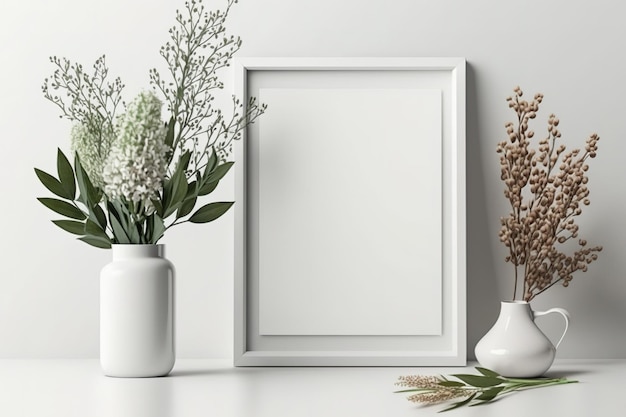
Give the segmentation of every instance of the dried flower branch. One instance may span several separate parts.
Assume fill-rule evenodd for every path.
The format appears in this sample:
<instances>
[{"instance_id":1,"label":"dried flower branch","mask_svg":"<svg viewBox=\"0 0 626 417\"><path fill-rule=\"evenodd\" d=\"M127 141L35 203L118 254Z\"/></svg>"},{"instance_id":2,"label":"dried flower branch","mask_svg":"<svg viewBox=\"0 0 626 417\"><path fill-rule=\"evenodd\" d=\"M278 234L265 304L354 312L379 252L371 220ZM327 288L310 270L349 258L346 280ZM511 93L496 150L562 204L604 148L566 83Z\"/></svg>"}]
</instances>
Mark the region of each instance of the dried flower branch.
<instances>
[{"instance_id":1,"label":"dried flower branch","mask_svg":"<svg viewBox=\"0 0 626 417\"><path fill-rule=\"evenodd\" d=\"M428 405L438 404L460 398L464 399L454 403L440 412L448 411L466 405L473 406L489 403L502 395L516 391L562 384L576 383L577 381L560 378L540 378L524 379L506 378L491 370L485 368L475 367L481 375L463 374L450 375L460 381L451 380L443 376L425 376L421 375L401 376L396 383L397 386L409 388L395 392L399 393L412 393L407 399L413 402Z\"/></svg>"},{"instance_id":2,"label":"dried flower branch","mask_svg":"<svg viewBox=\"0 0 626 417\"><path fill-rule=\"evenodd\" d=\"M505 260L514 264L515 273L513 299L517 299L517 292L521 280L523 299L528 301L560 282L566 288L576 271L586 272L589 264L597 259L597 252L603 250L601 246L589 247L585 239L579 238L579 228L574 219L582 213L582 206L590 205L587 172L589 168L587 160L596 156L599 136L593 133L587 140L584 154L578 148L568 152L563 144L557 144L562 135L558 129L559 119L552 113L548 120L547 136L539 141L537 150L531 148L531 139L535 134L529 127L530 120L535 118L544 96L537 93L532 101L522 100L523 92L516 86L514 97L507 98L510 107L517 113L517 124L509 122L505 125L509 139L498 144L497 151L500 155L501 177L505 184L504 194L512 206L509 215L501 219L500 239L510 251ZM570 245L578 245L572 254ZM523 276L519 280L520 269Z\"/></svg>"}]
</instances>

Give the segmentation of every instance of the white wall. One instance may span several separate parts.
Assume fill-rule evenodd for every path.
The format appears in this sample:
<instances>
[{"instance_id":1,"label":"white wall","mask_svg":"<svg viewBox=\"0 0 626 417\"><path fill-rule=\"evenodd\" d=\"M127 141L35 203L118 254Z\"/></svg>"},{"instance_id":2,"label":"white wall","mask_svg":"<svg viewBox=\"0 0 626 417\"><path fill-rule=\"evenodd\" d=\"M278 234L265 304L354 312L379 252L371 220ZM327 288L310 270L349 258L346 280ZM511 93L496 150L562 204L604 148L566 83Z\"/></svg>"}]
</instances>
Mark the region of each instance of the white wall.
<instances>
[{"instance_id":1,"label":"white wall","mask_svg":"<svg viewBox=\"0 0 626 417\"><path fill-rule=\"evenodd\" d=\"M536 128L540 132L549 112L557 113L568 147L580 147L592 131L601 135L599 157L591 163L591 204L580 220L583 235L591 242L605 245L600 259L586 275L577 275L569 288L555 288L535 301L535 309L561 305L573 314L573 325L559 352L561 357L626 357L626 290L625 223L623 215L626 198L621 192L626 166L619 155L626 150L626 126L623 121L626 84L620 81L626 69L622 47L626 34L623 18L626 7L615 1L528 0L523 2L495 0L241 0L232 13L228 28L245 39L240 56L462 56L467 59L468 329L470 350L496 317L501 299L511 298L512 270L503 260L505 253L497 238L500 216L506 213L495 146L505 135L503 125L513 117L504 100L519 83L528 95L543 91L545 98ZM53 215L34 199L47 194L33 173L33 167L54 171L56 146L69 151L68 126L39 91L43 78L53 71L46 57L54 54L89 64L104 52L113 73L123 77L130 93L147 86L147 69L160 63L158 52L182 0L55 0L13 1L0 5L0 134L3 144L0 167L2 198L0 206L2 271L0 275L0 357L96 357L98 353L98 271L109 259L109 253L81 244L49 222ZM164 240L178 273L178 353L180 357L230 357L232 340L233 218L231 212L215 223L174 228ZM233 176L224 180L215 198L233 198ZM560 325L557 318L541 321L553 336ZM205 0L211 8L222 8L226 0ZM232 83L228 72L226 78L228 94Z\"/></svg>"}]
</instances>

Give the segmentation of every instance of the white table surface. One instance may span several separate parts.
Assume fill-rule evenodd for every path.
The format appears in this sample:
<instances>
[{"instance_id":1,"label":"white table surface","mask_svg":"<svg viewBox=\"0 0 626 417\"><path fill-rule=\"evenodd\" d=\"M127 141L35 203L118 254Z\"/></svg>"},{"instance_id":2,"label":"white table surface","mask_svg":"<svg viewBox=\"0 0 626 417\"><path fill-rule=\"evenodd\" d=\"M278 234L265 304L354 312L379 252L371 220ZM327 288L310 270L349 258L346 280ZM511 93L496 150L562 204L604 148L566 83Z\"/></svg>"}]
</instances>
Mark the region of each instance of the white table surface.
<instances>
[{"instance_id":1,"label":"white table surface","mask_svg":"<svg viewBox=\"0 0 626 417\"><path fill-rule=\"evenodd\" d=\"M396 380L399 375L426 374L474 373L471 362L468 368L399 368L390 367L372 368L234 368L228 360L178 360L169 377L144 379L122 379L102 376L97 360L0 360L0 416L12 417L25 416L42 416L188 417L199 416L232 417L297 417L304 416L327 417L393 417L442 415L437 413L443 406L423 407L407 401L405 394L394 394ZM561 360L554 364L547 376L563 376L581 381L576 384L549 387L515 393L486 406L457 409L443 414L453 417L475 416L526 417L626 416L626 360Z\"/></svg>"}]
</instances>

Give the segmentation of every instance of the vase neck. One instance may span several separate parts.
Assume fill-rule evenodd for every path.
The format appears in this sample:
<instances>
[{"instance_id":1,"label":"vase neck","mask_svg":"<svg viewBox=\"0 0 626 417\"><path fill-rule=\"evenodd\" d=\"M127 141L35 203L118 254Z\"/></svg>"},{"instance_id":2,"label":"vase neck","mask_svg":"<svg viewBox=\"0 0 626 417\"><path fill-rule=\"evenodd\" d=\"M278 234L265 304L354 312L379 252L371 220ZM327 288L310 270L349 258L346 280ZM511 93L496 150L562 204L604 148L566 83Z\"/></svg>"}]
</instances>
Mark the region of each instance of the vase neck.
<instances>
[{"instance_id":1,"label":"vase neck","mask_svg":"<svg viewBox=\"0 0 626 417\"><path fill-rule=\"evenodd\" d=\"M112 244L112 252L113 260L144 258L164 258L164 244Z\"/></svg>"},{"instance_id":2,"label":"vase neck","mask_svg":"<svg viewBox=\"0 0 626 417\"><path fill-rule=\"evenodd\" d=\"M526 315L532 318L533 316L532 310L529 303L524 301L514 301L510 302L501 302L501 310L500 314L501 316L521 314Z\"/></svg>"}]
</instances>

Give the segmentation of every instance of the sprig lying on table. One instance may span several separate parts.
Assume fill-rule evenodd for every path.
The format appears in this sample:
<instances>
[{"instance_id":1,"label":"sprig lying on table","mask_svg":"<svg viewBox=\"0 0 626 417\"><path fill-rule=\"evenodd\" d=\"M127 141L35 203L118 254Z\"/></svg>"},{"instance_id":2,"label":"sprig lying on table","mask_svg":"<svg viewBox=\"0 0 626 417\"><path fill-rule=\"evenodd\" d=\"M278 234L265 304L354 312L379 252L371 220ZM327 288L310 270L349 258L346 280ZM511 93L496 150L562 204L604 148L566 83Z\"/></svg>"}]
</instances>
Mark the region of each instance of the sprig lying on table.
<instances>
[{"instance_id":1,"label":"sprig lying on table","mask_svg":"<svg viewBox=\"0 0 626 417\"><path fill-rule=\"evenodd\" d=\"M558 385L579 382L565 378L535 378L521 379L504 377L493 371L480 367L475 367L481 375L463 374L452 374L458 381L449 379L443 376L426 376L422 375L400 376L396 385L408 388L395 393L414 393L406 399L413 402L425 404L437 404L457 399L463 399L442 410L447 411L467 405L472 406L485 404L492 401L500 396L511 392L554 385Z\"/></svg>"}]
</instances>

